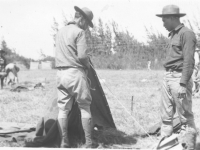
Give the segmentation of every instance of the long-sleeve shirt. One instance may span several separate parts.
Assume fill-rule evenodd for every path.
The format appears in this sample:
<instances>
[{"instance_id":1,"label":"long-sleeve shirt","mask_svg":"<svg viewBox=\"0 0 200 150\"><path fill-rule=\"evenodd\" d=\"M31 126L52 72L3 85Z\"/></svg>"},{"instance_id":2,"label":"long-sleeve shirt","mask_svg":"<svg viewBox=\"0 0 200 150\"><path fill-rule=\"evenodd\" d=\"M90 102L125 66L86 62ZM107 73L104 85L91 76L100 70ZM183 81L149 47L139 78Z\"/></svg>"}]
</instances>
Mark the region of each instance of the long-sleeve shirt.
<instances>
[{"instance_id":1,"label":"long-sleeve shirt","mask_svg":"<svg viewBox=\"0 0 200 150\"><path fill-rule=\"evenodd\" d=\"M181 83L186 85L190 79L192 75L194 67L194 63L195 63L194 59L194 55L196 44L196 38L194 32L186 27L182 24L181 24L174 29L174 30L169 33L170 39L169 48L168 50L169 54L164 65L165 69L168 70L170 69L175 70L182 72L182 76L180 82Z\"/></svg>"},{"instance_id":2,"label":"long-sleeve shirt","mask_svg":"<svg viewBox=\"0 0 200 150\"><path fill-rule=\"evenodd\" d=\"M87 67L89 63L89 59L87 53L87 46L86 42L85 31L81 29L76 25L72 22L71 21L68 25L59 30L56 36L56 48L55 53L56 67L72 67L85 68Z\"/></svg>"}]
</instances>

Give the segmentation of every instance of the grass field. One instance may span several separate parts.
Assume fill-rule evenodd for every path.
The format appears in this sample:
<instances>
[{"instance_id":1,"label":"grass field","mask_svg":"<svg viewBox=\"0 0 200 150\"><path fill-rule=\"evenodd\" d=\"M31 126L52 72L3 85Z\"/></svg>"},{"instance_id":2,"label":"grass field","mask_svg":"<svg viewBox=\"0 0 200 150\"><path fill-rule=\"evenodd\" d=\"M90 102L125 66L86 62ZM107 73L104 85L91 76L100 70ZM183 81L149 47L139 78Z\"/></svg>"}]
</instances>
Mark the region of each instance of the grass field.
<instances>
[{"instance_id":1,"label":"grass field","mask_svg":"<svg viewBox=\"0 0 200 150\"><path fill-rule=\"evenodd\" d=\"M160 91L163 71L129 70L97 70L97 74L99 77L99 79L104 79L104 82L102 82L102 86L108 101L114 121L119 132L117 132L124 135L122 140L114 144L125 144L131 146L132 148L145 149L151 148L158 141L158 137L146 137L140 136L143 134L153 125L159 121L159 109ZM36 83L41 82L45 82L45 89L36 89L32 91L12 92L5 89L0 91L1 96L0 99L0 122L10 122L27 123L31 124L36 125L40 117L44 116L44 111L49 101L53 96L55 89L55 78L56 70L36 70L34 71L23 71L19 72L19 82L31 82ZM193 109L195 116L195 120L197 128L200 127L200 111L198 108L200 105L199 99L193 99ZM10 146L4 143L0 143L0 146ZM131 111L132 97L133 99L133 111ZM199 135L198 137L198 145L200 145ZM116 138L119 135L115 134Z\"/></svg>"}]
</instances>

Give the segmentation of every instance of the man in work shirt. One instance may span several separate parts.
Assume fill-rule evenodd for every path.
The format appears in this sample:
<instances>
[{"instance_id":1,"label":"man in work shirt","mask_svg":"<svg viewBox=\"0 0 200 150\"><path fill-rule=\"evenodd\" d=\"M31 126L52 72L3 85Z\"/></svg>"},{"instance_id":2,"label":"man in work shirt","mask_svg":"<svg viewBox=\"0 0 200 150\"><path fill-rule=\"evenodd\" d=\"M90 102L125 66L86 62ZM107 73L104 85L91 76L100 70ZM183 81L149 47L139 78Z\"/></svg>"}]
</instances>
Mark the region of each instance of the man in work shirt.
<instances>
[{"instance_id":1,"label":"man in work shirt","mask_svg":"<svg viewBox=\"0 0 200 150\"><path fill-rule=\"evenodd\" d=\"M74 98L76 102L77 102L81 112L83 130L84 130L86 142L82 147L87 148L92 148L91 130L92 132L91 117L90 106L92 99L91 97L89 85L88 85L86 72L90 67L89 58L87 54L87 50L88 48L86 44L85 30L87 30L89 26L93 28L92 18L93 20L93 15L92 11L87 8L80 8L75 6L75 11L76 9L74 20L58 31L56 38L56 50L55 54L57 73L57 85L58 101L57 101L59 109L58 120L58 124L61 140L61 147L70 147L68 136L68 121L67 117L72 107L73 102Z\"/></svg>"},{"instance_id":2,"label":"man in work shirt","mask_svg":"<svg viewBox=\"0 0 200 150\"><path fill-rule=\"evenodd\" d=\"M4 55L5 55L6 52L2 49L0 49L0 75L1 85L1 89L3 89L4 79L6 75L5 68L6 64L6 60Z\"/></svg>"},{"instance_id":3,"label":"man in work shirt","mask_svg":"<svg viewBox=\"0 0 200 150\"><path fill-rule=\"evenodd\" d=\"M170 32L169 34L170 40L167 58L164 66L166 70L164 77L163 87L162 91L161 108L161 120L162 118L161 135L162 137L166 137L170 136L173 132L172 120L176 110L179 116L180 120L182 124L187 126L186 129L186 133L183 140L186 149L195 149L196 133L196 129L194 121L194 116L192 110L192 88L193 82L191 77L193 72L194 66L194 55L196 43L196 38L194 32L189 29L180 23L180 18L186 15L179 12L179 7L174 5L169 5L164 7L161 14L155 15L162 18L163 24L166 29Z\"/></svg>"}]
</instances>

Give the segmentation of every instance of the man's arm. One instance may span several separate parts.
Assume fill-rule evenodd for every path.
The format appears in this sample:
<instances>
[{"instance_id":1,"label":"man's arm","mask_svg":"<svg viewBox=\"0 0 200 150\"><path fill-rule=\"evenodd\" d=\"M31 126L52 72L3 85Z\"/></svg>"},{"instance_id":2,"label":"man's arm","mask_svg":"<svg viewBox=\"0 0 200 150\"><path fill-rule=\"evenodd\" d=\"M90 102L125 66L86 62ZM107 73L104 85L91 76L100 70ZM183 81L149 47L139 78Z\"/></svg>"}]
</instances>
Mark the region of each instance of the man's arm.
<instances>
[{"instance_id":1,"label":"man's arm","mask_svg":"<svg viewBox=\"0 0 200 150\"><path fill-rule=\"evenodd\" d=\"M185 85L186 87L186 85L190 79L192 75L194 67L194 63L195 63L194 59L194 55L196 43L196 38L194 33L190 31L186 31L188 32L183 33L182 41L183 57L183 66L182 75L181 79L180 84L184 86Z\"/></svg>"},{"instance_id":2,"label":"man's arm","mask_svg":"<svg viewBox=\"0 0 200 150\"><path fill-rule=\"evenodd\" d=\"M87 53L88 48L87 46L85 32L83 31L81 32L80 33L77 39L77 46L78 58L81 63L88 69L90 68L89 57Z\"/></svg>"}]
</instances>

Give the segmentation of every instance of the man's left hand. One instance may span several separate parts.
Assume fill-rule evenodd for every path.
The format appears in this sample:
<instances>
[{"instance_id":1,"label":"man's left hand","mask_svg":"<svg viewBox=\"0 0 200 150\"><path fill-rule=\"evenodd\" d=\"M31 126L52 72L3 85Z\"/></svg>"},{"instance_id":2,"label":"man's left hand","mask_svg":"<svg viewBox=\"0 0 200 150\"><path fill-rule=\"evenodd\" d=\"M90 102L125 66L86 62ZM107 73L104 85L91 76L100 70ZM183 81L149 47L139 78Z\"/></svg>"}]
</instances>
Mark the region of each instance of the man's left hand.
<instances>
[{"instance_id":1,"label":"man's left hand","mask_svg":"<svg viewBox=\"0 0 200 150\"><path fill-rule=\"evenodd\" d=\"M186 98L186 86L181 84L180 85L180 86L178 90L178 98Z\"/></svg>"}]
</instances>

